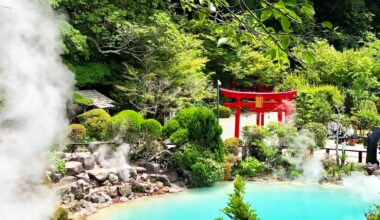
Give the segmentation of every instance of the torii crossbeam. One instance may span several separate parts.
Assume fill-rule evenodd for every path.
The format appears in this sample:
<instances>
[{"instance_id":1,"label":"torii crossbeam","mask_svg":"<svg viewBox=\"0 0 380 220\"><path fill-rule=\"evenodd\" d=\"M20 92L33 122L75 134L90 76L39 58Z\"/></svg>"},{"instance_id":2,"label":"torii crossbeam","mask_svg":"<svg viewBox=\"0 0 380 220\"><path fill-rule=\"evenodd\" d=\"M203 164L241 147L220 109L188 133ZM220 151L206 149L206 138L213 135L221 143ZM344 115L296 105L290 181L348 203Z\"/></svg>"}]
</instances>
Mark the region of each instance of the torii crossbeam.
<instances>
[{"instance_id":1,"label":"torii crossbeam","mask_svg":"<svg viewBox=\"0 0 380 220\"><path fill-rule=\"evenodd\" d=\"M264 116L265 112L278 112L278 121L281 122L283 121L283 113L285 113L285 119L287 119L294 110L294 104L297 92L298 91L278 92L244 92L225 89L222 88L220 91L226 98L232 98L236 101L229 103L225 103L224 107L235 108L235 137L239 138L240 134L240 112L241 108L249 109L250 112L256 112L257 115L256 120L256 124L259 125L264 126Z\"/></svg>"}]
</instances>

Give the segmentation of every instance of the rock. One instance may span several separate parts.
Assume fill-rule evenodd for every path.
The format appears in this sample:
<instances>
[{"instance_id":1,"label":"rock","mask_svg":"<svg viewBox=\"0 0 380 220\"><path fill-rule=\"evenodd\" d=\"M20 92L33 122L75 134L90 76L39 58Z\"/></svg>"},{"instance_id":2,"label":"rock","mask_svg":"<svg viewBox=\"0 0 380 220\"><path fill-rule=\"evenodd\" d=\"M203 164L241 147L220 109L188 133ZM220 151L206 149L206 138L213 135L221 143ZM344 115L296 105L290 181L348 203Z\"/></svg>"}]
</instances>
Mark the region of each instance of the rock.
<instances>
[{"instance_id":1,"label":"rock","mask_svg":"<svg viewBox=\"0 0 380 220\"><path fill-rule=\"evenodd\" d=\"M132 182L131 180L131 184L132 192L142 193L146 193L149 192L149 188L148 184L141 183L133 180Z\"/></svg>"},{"instance_id":2,"label":"rock","mask_svg":"<svg viewBox=\"0 0 380 220\"><path fill-rule=\"evenodd\" d=\"M159 173L159 164L151 162L147 162L146 165L146 167L147 173L154 174Z\"/></svg>"},{"instance_id":3,"label":"rock","mask_svg":"<svg viewBox=\"0 0 380 220\"><path fill-rule=\"evenodd\" d=\"M136 168L133 167L129 169L129 173L130 177L131 178L136 180L137 176L137 172ZM146 171L146 170L144 167L145 171Z\"/></svg>"},{"instance_id":4,"label":"rock","mask_svg":"<svg viewBox=\"0 0 380 220\"><path fill-rule=\"evenodd\" d=\"M179 176L178 173L179 172L173 171L169 173L168 177L171 183L172 182L176 182L177 181Z\"/></svg>"},{"instance_id":5,"label":"rock","mask_svg":"<svg viewBox=\"0 0 380 220\"><path fill-rule=\"evenodd\" d=\"M127 182L130 176L131 167L130 169L130 167L126 168L123 168L118 170L117 175L120 181L123 182Z\"/></svg>"},{"instance_id":6,"label":"rock","mask_svg":"<svg viewBox=\"0 0 380 220\"><path fill-rule=\"evenodd\" d=\"M105 191L107 194L108 195L112 198L116 198L118 195L118 187L116 186L109 186L111 187L107 187L106 191Z\"/></svg>"},{"instance_id":7,"label":"rock","mask_svg":"<svg viewBox=\"0 0 380 220\"><path fill-rule=\"evenodd\" d=\"M112 183L108 180L107 180L103 182L102 185L103 186L112 186Z\"/></svg>"},{"instance_id":8,"label":"rock","mask_svg":"<svg viewBox=\"0 0 380 220\"><path fill-rule=\"evenodd\" d=\"M78 179L74 176L66 176L62 178L59 182L59 184L63 185L67 185L75 183L77 180Z\"/></svg>"},{"instance_id":9,"label":"rock","mask_svg":"<svg viewBox=\"0 0 380 220\"><path fill-rule=\"evenodd\" d=\"M92 194L90 197L90 201L93 203L99 203L99 196L96 194Z\"/></svg>"},{"instance_id":10,"label":"rock","mask_svg":"<svg viewBox=\"0 0 380 220\"><path fill-rule=\"evenodd\" d=\"M154 184L159 188L163 188L164 186L164 184L162 182L158 181Z\"/></svg>"},{"instance_id":11,"label":"rock","mask_svg":"<svg viewBox=\"0 0 380 220\"><path fill-rule=\"evenodd\" d=\"M71 190L71 186L69 185L63 185L65 186L60 186L56 187L56 190L57 194L61 196L62 197L63 197L67 194L69 194Z\"/></svg>"},{"instance_id":12,"label":"rock","mask_svg":"<svg viewBox=\"0 0 380 220\"><path fill-rule=\"evenodd\" d=\"M85 198L85 194L83 193L76 193L75 196L76 201L77 200L81 200Z\"/></svg>"},{"instance_id":13,"label":"rock","mask_svg":"<svg viewBox=\"0 0 380 220\"><path fill-rule=\"evenodd\" d=\"M106 169L100 168L102 169L99 169L87 171L88 174L91 179L94 179L100 182L102 182L106 180L108 178L110 171Z\"/></svg>"},{"instance_id":14,"label":"rock","mask_svg":"<svg viewBox=\"0 0 380 220\"><path fill-rule=\"evenodd\" d=\"M52 182L55 183L59 182L62 178L62 174L58 173L52 172L50 177L51 177Z\"/></svg>"},{"instance_id":15,"label":"rock","mask_svg":"<svg viewBox=\"0 0 380 220\"><path fill-rule=\"evenodd\" d=\"M70 204L74 199L74 195L72 194L67 194L63 196L62 199L62 203L65 204Z\"/></svg>"},{"instance_id":16,"label":"rock","mask_svg":"<svg viewBox=\"0 0 380 220\"><path fill-rule=\"evenodd\" d=\"M368 173L368 174L372 175L375 170L379 169L379 166L376 164L367 163L366 165L366 169Z\"/></svg>"},{"instance_id":17,"label":"rock","mask_svg":"<svg viewBox=\"0 0 380 220\"><path fill-rule=\"evenodd\" d=\"M110 173L108 177L109 181L113 184L117 184L115 183L119 182L119 178L116 174L111 173L111 175Z\"/></svg>"},{"instance_id":18,"label":"rock","mask_svg":"<svg viewBox=\"0 0 380 220\"><path fill-rule=\"evenodd\" d=\"M82 164L82 163L75 161L70 161L65 163L66 171L66 175L73 176L74 176L80 173L84 170Z\"/></svg>"},{"instance_id":19,"label":"rock","mask_svg":"<svg viewBox=\"0 0 380 220\"><path fill-rule=\"evenodd\" d=\"M92 188L96 188L99 187L99 182L93 179L92 178L89 182L89 183Z\"/></svg>"},{"instance_id":20,"label":"rock","mask_svg":"<svg viewBox=\"0 0 380 220\"><path fill-rule=\"evenodd\" d=\"M378 170L373 171L372 175L379 176L380 176L380 169L376 169Z\"/></svg>"},{"instance_id":21,"label":"rock","mask_svg":"<svg viewBox=\"0 0 380 220\"><path fill-rule=\"evenodd\" d=\"M143 173L141 176L141 180L146 181L148 177L148 174L147 173Z\"/></svg>"},{"instance_id":22,"label":"rock","mask_svg":"<svg viewBox=\"0 0 380 220\"><path fill-rule=\"evenodd\" d=\"M90 178L88 174L84 172L81 173L75 176L79 179L81 179L87 182L91 181L90 180Z\"/></svg>"},{"instance_id":23,"label":"rock","mask_svg":"<svg viewBox=\"0 0 380 220\"><path fill-rule=\"evenodd\" d=\"M84 168L84 169L89 170L94 169L95 165L95 158L92 156L88 156L86 157L82 157L79 159L82 164Z\"/></svg>"},{"instance_id":24,"label":"rock","mask_svg":"<svg viewBox=\"0 0 380 220\"><path fill-rule=\"evenodd\" d=\"M127 197L131 195L132 193L132 189L130 185L121 185L123 186L119 186L118 189L119 195L121 195L123 197Z\"/></svg>"},{"instance_id":25,"label":"rock","mask_svg":"<svg viewBox=\"0 0 380 220\"><path fill-rule=\"evenodd\" d=\"M162 182L164 186L169 186L169 187L171 186L171 182L170 181L166 175L155 174L151 174L149 177L151 181L151 182L155 182L158 181Z\"/></svg>"},{"instance_id":26,"label":"rock","mask_svg":"<svg viewBox=\"0 0 380 220\"><path fill-rule=\"evenodd\" d=\"M119 201L120 200L122 202L127 202L129 199L126 197L120 197Z\"/></svg>"},{"instance_id":27,"label":"rock","mask_svg":"<svg viewBox=\"0 0 380 220\"><path fill-rule=\"evenodd\" d=\"M104 192L100 192L98 193L99 199L99 203L104 203L112 201L111 197L105 193Z\"/></svg>"},{"instance_id":28,"label":"rock","mask_svg":"<svg viewBox=\"0 0 380 220\"><path fill-rule=\"evenodd\" d=\"M147 169L143 167L135 167L136 172L139 174L146 173L147 171Z\"/></svg>"}]
</instances>

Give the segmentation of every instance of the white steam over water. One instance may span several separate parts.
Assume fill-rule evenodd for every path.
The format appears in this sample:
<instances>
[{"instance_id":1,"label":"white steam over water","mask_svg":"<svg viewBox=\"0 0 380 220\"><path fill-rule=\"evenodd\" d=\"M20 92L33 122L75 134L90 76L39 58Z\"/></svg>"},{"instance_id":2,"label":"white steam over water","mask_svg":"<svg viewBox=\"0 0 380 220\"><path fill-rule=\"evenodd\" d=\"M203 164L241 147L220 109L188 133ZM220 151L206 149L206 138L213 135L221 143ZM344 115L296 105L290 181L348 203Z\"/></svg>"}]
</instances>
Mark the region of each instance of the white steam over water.
<instances>
[{"instance_id":1,"label":"white steam over water","mask_svg":"<svg viewBox=\"0 0 380 220\"><path fill-rule=\"evenodd\" d=\"M67 129L66 112L66 105L70 92L73 80L72 75L61 62L60 51L58 21L51 10L40 5L36 0L0 0L0 93L5 105L0 109L0 220L41 220L48 219L53 209L54 203L54 193L39 185L46 168L46 151L55 141L58 135Z\"/></svg>"}]
</instances>

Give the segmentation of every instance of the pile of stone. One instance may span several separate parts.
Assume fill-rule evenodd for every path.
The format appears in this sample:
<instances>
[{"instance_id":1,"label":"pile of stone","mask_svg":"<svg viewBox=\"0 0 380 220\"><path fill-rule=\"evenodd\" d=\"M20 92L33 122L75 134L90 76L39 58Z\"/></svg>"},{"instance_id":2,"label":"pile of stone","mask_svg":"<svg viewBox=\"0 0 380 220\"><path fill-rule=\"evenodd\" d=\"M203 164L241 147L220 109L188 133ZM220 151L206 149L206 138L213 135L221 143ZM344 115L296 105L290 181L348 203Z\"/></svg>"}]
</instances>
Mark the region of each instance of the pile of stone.
<instances>
[{"instance_id":1,"label":"pile of stone","mask_svg":"<svg viewBox=\"0 0 380 220\"><path fill-rule=\"evenodd\" d=\"M87 152L83 153L72 153L74 154L63 153L61 158L65 161L66 171L65 175L61 175L53 171L49 171L48 174L54 184L61 199L61 206L69 211L71 217L76 218L89 215L101 208L106 207L115 202L126 201L142 196L157 194L172 193L182 191L186 186L186 181L175 172L164 174L159 170L159 164L153 163L140 163L136 166L129 166L123 169L117 169L113 167L101 167L96 154Z\"/></svg>"},{"instance_id":2,"label":"pile of stone","mask_svg":"<svg viewBox=\"0 0 380 220\"><path fill-rule=\"evenodd\" d=\"M373 175L375 176L380 177L380 170L379 165L375 163L376 164L367 163L365 167L367 172L368 172L369 175Z\"/></svg>"}]
</instances>

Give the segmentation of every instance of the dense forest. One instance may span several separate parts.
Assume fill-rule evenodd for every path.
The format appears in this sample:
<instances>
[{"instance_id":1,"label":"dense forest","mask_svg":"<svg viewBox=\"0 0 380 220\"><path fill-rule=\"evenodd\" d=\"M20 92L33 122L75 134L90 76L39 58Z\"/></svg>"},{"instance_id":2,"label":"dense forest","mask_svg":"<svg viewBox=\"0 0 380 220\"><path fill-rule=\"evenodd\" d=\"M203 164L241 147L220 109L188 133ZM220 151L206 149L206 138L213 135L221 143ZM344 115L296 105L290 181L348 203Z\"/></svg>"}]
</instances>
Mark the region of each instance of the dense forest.
<instances>
[{"instance_id":1,"label":"dense forest","mask_svg":"<svg viewBox=\"0 0 380 220\"><path fill-rule=\"evenodd\" d=\"M380 75L380 2L371 0L336 0L332 1L312 0L259 0L253 1L229 0L56 0L51 3L55 10L67 18L62 27L65 63L75 74L76 86L81 89L95 88L117 101L118 109L132 109L140 111L145 117L153 117L162 121L165 114L184 107L195 106L215 106L215 92L213 87L218 79L222 81L222 86L242 90L272 90L281 91L298 88L303 99L299 103L301 111L299 119L301 124L311 121L326 122L334 111L334 105L345 106L346 112L353 114L364 105L372 105L377 102L380 91L379 83ZM313 99L313 106L308 106L307 99ZM371 114L366 111L363 115Z\"/></svg>"}]
</instances>

